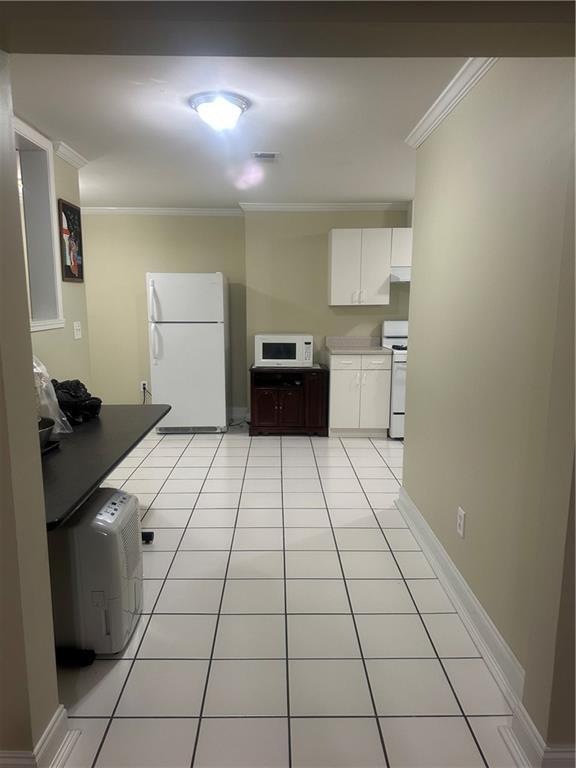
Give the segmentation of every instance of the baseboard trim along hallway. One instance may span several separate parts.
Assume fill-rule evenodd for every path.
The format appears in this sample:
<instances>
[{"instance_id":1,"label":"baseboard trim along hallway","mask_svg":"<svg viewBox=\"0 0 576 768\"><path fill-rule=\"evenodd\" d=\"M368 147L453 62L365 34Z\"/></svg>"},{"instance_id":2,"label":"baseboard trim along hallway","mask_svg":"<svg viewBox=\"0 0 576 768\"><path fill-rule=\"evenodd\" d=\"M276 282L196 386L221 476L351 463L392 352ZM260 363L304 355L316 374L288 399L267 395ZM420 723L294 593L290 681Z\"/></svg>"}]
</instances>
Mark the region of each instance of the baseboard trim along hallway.
<instances>
[{"instance_id":1,"label":"baseboard trim along hallway","mask_svg":"<svg viewBox=\"0 0 576 768\"><path fill-rule=\"evenodd\" d=\"M0 751L0 768L63 768L70 754L80 735L80 730L69 730L67 712L63 705L59 705L50 722L42 735L33 751Z\"/></svg>"},{"instance_id":2,"label":"baseboard trim along hallway","mask_svg":"<svg viewBox=\"0 0 576 768\"><path fill-rule=\"evenodd\" d=\"M524 670L423 516L404 488L401 487L397 505L445 590L453 602L458 613L513 710L512 726L497 728L516 764L521 768L573 768L575 752L571 747L547 747L545 743L522 703L522 696L524 684Z\"/></svg>"}]
</instances>

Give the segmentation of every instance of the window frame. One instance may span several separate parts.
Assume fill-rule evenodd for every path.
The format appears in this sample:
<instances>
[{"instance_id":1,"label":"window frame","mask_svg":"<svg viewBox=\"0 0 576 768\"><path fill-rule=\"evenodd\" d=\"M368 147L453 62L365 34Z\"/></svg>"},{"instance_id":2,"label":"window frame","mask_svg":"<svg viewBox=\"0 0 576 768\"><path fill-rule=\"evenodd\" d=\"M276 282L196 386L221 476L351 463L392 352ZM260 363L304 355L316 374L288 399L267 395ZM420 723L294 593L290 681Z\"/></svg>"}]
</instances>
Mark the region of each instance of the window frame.
<instances>
[{"instance_id":1,"label":"window frame","mask_svg":"<svg viewBox=\"0 0 576 768\"><path fill-rule=\"evenodd\" d=\"M30 332L37 332L64 328L66 323L63 308L60 249L60 237L58 217L54 165L54 149L51 141L19 118L14 115L13 120L13 129L15 133L39 147L46 155L48 174L49 202L51 225L51 235L53 258L53 269L55 293L57 306L57 317L41 320L35 320L30 316Z\"/></svg>"}]
</instances>

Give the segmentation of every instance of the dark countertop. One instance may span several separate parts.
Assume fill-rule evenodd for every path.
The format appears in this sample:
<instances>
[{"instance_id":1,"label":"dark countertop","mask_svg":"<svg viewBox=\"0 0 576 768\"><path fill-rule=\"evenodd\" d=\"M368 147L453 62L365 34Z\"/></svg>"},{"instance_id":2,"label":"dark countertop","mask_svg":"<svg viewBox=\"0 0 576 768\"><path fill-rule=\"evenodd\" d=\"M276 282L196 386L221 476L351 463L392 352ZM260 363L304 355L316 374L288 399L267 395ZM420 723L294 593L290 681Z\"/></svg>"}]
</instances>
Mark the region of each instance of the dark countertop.
<instances>
[{"instance_id":1,"label":"dark countertop","mask_svg":"<svg viewBox=\"0 0 576 768\"><path fill-rule=\"evenodd\" d=\"M170 405L104 405L98 418L74 427L74 433L56 436L60 439L60 447L43 455L42 459L46 520L48 530L58 527L75 512L84 501L96 490L106 477L170 410Z\"/></svg>"}]
</instances>

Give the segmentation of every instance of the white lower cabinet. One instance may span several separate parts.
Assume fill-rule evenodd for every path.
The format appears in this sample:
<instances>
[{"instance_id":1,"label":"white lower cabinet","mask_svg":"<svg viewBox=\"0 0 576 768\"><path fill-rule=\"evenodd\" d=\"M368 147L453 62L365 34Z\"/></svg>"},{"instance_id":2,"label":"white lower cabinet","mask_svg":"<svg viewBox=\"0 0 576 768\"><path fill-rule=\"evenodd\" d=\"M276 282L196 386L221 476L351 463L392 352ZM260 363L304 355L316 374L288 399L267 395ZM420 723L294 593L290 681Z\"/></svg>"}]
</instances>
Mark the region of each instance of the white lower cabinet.
<instances>
[{"instance_id":1,"label":"white lower cabinet","mask_svg":"<svg viewBox=\"0 0 576 768\"><path fill-rule=\"evenodd\" d=\"M389 427L391 372L391 356L387 355L373 356L375 355L329 355L330 375L330 405L329 424L330 430L362 431L364 433L374 430L378 435Z\"/></svg>"},{"instance_id":2,"label":"white lower cabinet","mask_svg":"<svg viewBox=\"0 0 576 768\"><path fill-rule=\"evenodd\" d=\"M371 370L362 371L361 377L359 426L363 429L387 429L389 425L391 376L391 372L390 369L381 371Z\"/></svg>"},{"instance_id":3,"label":"white lower cabinet","mask_svg":"<svg viewBox=\"0 0 576 768\"><path fill-rule=\"evenodd\" d=\"M330 428L339 429L348 429L357 428L360 420L360 371L350 370L336 370L332 369L330 379Z\"/></svg>"}]
</instances>

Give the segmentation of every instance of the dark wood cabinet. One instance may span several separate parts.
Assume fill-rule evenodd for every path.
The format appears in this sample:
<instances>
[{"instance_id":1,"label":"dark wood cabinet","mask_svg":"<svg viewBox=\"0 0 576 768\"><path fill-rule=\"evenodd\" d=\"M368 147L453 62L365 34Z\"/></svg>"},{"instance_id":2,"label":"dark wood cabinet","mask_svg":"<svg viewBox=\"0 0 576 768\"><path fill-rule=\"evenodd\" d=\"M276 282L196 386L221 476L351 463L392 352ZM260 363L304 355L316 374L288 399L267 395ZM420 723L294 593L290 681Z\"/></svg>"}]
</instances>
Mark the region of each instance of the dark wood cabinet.
<instances>
[{"instance_id":1,"label":"dark wood cabinet","mask_svg":"<svg viewBox=\"0 0 576 768\"><path fill-rule=\"evenodd\" d=\"M304 413L304 393L302 388L296 389L278 390L278 409L279 413L278 424L284 427L297 427L302 425Z\"/></svg>"},{"instance_id":2,"label":"dark wood cabinet","mask_svg":"<svg viewBox=\"0 0 576 768\"><path fill-rule=\"evenodd\" d=\"M251 368L251 418L250 435L281 434L311 434L323 436L328 435L328 369L320 366L315 368Z\"/></svg>"},{"instance_id":3,"label":"dark wood cabinet","mask_svg":"<svg viewBox=\"0 0 576 768\"><path fill-rule=\"evenodd\" d=\"M252 417L255 418L260 425L268 427L273 427L277 425L278 419L278 393L275 389L260 388L255 391L252 401Z\"/></svg>"}]
</instances>

